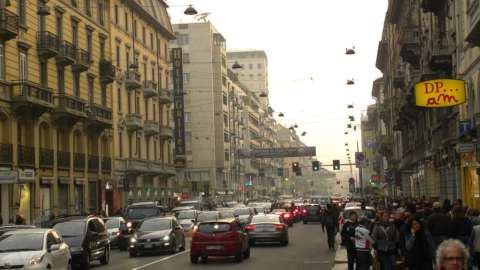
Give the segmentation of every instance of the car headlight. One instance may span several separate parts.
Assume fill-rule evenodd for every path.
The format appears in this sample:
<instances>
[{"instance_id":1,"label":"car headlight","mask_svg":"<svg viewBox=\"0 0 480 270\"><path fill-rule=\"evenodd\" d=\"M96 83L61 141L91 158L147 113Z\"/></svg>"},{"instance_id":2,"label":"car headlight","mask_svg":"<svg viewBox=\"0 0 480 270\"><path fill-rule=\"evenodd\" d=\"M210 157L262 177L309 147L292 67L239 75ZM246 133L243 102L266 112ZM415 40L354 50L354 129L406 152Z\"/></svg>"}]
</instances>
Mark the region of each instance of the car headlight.
<instances>
[{"instance_id":1,"label":"car headlight","mask_svg":"<svg viewBox=\"0 0 480 270\"><path fill-rule=\"evenodd\" d=\"M132 226L132 222L127 222L127 225L126 223L127 228L131 228Z\"/></svg>"},{"instance_id":2,"label":"car headlight","mask_svg":"<svg viewBox=\"0 0 480 270\"><path fill-rule=\"evenodd\" d=\"M70 247L70 252L73 253L79 252L83 252L83 248L81 247Z\"/></svg>"},{"instance_id":3,"label":"car headlight","mask_svg":"<svg viewBox=\"0 0 480 270\"><path fill-rule=\"evenodd\" d=\"M136 243L137 241L138 240L134 237L133 236L130 240L131 243Z\"/></svg>"},{"instance_id":4,"label":"car headlight","mask_svg":"<svg viewBox=\"0 0 480 270\"><path fill-rule=\"evenodd\" d=\"M30 261L29 265L32 266L37 266L41 264L44 257L44 254L39 257L33 257Z\"/></svg>"},{"instance_id":5,"label":"car headlight","mask_svg":"<svg viewBox=\"0 0 480 270\"><path fill-rule=\"evenodd\" d=\"M168 235L167 235L163 237L164 242L165 241L169 241L170 240L170 236Z\"/></svg>"}]
</instances>

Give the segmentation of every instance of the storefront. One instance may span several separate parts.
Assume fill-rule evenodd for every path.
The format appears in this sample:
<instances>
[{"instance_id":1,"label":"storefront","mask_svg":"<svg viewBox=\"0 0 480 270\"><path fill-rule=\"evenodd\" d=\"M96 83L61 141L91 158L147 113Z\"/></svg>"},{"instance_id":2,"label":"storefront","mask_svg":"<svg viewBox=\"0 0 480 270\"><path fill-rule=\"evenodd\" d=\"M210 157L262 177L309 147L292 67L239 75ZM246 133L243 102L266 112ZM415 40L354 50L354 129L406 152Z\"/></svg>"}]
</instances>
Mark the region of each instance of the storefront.
<instances>
[{"instance_id":1,"label":"storefront","mask_svg":"<svg viewBox=\"0 0 480 270\"><path fill-rule=\"evenodd\" d=\"M60 215L64 215L68 214L69 202L70 195L69 190L69 178L67 177L59 177L58 192L58 214Z\"/></svg>"},{"instance_id":2,"label":"storefront","mask_svg":"<svg viewBox=\"0 0 480 270\"><path fill-rule=\"evenodd\" d=\"M13 185L18 182L18 176L17 171L12 170L9 168L0 168L0 203L1 217L3 221L3 225L9 223L9 220L13 219L14 214L12 213L13 203Z\"/></svg>"},{"instance_id":3,"label":"storefront","mask_svg":"<svg viewBox=\"0 0 480 270\"><path fill-rule=\"evenodd\" d=\"M53 192L52 187L53 181L53 177L41 177L40 180L40 194L39 192L40 200L40 213L42 221L45 221L50 217L53 212Z\"/></svg>"},{"instance_id":4,"label":"storefront","mask_svg":"<svg viewBox=\"0 0 480 270\"><path fill-rule=\"evenodd\" d=\"M83 178L77 178L75 179L74 190L74 207L75 205L74 212L76 214L81 214L85 213L84 204L84 182L85 182Z\"/></svg>"}]
</instances>

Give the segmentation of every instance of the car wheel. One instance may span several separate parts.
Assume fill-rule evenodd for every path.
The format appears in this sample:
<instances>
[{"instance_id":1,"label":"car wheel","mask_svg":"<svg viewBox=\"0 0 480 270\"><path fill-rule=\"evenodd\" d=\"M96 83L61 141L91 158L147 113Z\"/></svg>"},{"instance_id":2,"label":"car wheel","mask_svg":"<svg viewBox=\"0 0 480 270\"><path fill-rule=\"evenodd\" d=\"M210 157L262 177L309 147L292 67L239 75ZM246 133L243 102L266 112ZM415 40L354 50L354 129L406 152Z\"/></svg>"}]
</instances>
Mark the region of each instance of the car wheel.
<instances>
[{"instance_id":1,"label":"car wheel","mask_svg":"<svg viewBox=\"0 0 480 270\"><path fill-rule=\"evenodd\" d=\"M171 254L173 254L177 253L178 249L178 247L175 239L172 244L171 242L172 247L171 252L170 250Z\"/></svg>"},{"instance_id":2,"label":"car wheel","mask_svg":"<svg viewBox=\"0 0 480 270\"><path fill-rule=\"evenodd\" d=\"M84 257L84 261L82 265L82 269L88 270L89 268L90 270L90 255L87 251L87 253Z\"/></svg>"},{"instance_id":3,"label":"car wheel","mask_svg":"<svg viewBox=\"0 0 480 270\"><path fill-rule=\"evenodd\" d=\"M208 261L208 256L204 256L200 257L202 258L202 263L207 263Z\"/></svg>"},{"instance_id":4,"label":"car wheel","mask_svg":"<svg viewBox=\"0 0 480 270\"><path fill-rule=\"evenodd\" d=\"M238 262L242 262L243 260L243 253L240 249L239 253L235 256L235 261Z\"/></svg>"},{"instance_id":5,"label":"car wheel","mask_svg":"<svg viewBox=\"0 0 480 270\"><path fill-rule=\"evenodd\" d=\"M249 259L250 257L250 247L248 247L246 251L245 251L243 255L245 259Z\"/></svg>"},{"instance_id":6,"label":"car wheel","mask_svg":"<svg viewBox=\"0 0 480 270\"><path fill-rule=\"evenodd\" d=\"M100 259L100 263L103 265L105 265L109 263L109 250L108 245L105 249L104 254Z\"/></svg>"},{"instance_id":7,"label":"car wheel","mask_svg":"<svg viewBox=\"0 0 480 270\"><path fill-rule=\"evenodd\" d=\"M190 260L192 264L197 264L198 262L198 256L190 255Z\"/></svg>"}]
</instances>

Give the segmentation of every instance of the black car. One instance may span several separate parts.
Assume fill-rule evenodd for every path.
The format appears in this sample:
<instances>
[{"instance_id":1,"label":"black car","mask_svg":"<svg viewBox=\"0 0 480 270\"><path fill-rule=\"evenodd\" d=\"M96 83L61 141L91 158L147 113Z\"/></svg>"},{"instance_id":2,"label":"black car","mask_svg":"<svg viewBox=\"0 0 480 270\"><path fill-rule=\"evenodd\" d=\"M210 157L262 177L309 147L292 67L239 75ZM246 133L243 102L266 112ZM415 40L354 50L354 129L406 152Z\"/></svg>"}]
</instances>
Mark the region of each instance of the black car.
<instances>
[{"instance_id":1,"label":"black car","mask_svg":"<svg viewBox=\"0 0 480 270\"><path fill-rule=\"evenodd\" d=\"M320 205L316 204L308 204L310 205L306 205L302 211L302 215L303 223L306 224L309 222L321 222L322 218L322 208Z\"/></svg>"},{"instance_id":2,"label":"black car","mask_svg":"<svg viewBox=\"0 0 480 270\"><path fill-rule=\"evenodd\" d=\"M69 247L72 258L72 264L81 267L78 269L89 269L91 261L98 260L105 265L109 263L110 255L110 247L108 234L104 224L101 218L93 216L79 216L77 217L70 217L62 218L51 221L50 226L59 232L62 237Z\"/></svg>"},{"instance_id":3,"label":"black car","mask_svg":"<svg viewBox=\"0 0 480 270\"><path fill-rule=\"evenodd\" d=\"M185 239L183 229L180 225L175 217L165 217L161 218L152 218L146 219L138 225L136 232L132 238L131 238L129 250L130 257L134 257L146 252L170 251L171 253L175 253L180 250L185 250Z\"/></svg>"},{"instance_id":4,"label":"black car","mask_svg":"<svg viewBox=\"0 0 480 270\"><path fill-rule=\"evenodd\" d=\"M289 244L288 228L287 225L283 223L282 219L279 215L271 214L260 214L253 217L251 223L245 227L249 237L250 245L254 245L256 243L277 242L284 246Z\"/></svg>"},{"instance_id":5,"label":"black car","mask_svg":"<svg viewBox=\"0 0 480 270\"><path fill-rule=\"evenodd\" d=\"M125 212L125 218L127 222L127 227L130 228L135 229L139 223L143 221L145 218L156 217L164 216L166 212L166 208L157 202L140 202L138 203L134 203L128 206Z\"/></svg>"}]
</instances>

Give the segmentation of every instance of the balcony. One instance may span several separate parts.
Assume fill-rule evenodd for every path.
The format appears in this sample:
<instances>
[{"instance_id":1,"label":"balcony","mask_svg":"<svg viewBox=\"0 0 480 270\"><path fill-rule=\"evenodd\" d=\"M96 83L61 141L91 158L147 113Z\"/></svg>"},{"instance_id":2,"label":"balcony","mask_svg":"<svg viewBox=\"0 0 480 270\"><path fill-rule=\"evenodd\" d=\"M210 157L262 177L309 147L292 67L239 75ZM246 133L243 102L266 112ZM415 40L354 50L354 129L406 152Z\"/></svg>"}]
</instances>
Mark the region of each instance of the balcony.
<instances>
[{"instance_id":1,"label":"balcony","mask_svg":"<svg viewBox=\"0 0 480 270\"><path fill-rule=\"evenodd\" d=\"M0 165L12 165L13 161L13 157L12 144L2 143L0 143Z\"/></svg>"},{"instance_id":2,"label":"balcony","mask_svg":"<svg viewBox=\"0 0 480 270\"><path fill-rule=\"evenodd\" d=\"M129 173L143 173L148 172L148 164L145 160L137 159L127 159L125 165L125 170Z\"/></svg>"},{"instance_id":3,"label":"balcony","mask_svg":"<svg viewBox=\"0 0 480 270\"><path fill-rule=\"evenodd\" d=\"M40 161L40 167L45 168L53 168L54 162L53 163L54 159L53 151L52 149L40 148Z\"/></svg>"},{"instance_id":4,"label":"balcony","mask_svg":"<svg viewBox=\"0 0 480 270\"><path fill-rule=\"evenodd\" d=\"M130 90L134 90L139 88L142 87L141 78L141 74L135 69L131 69L127 71L126 70L125 79L125 84L127 89Z\"/></svg>"},{"instance_id":5,"label":"balcony","mask_svg":"<svg viewBox=\"0 0 480 270\"><path fill-rule=\"evenodd\" d=\"M442 47L433 48L432 52L431 53L429 65L432 70L435 71L446 73L446 75L451 75L453 67L453 58L452 56L453 52L453 48L449 46L440 46Z\"/></svg>"},{"instance_id":6,"label":"balcony","mask_svg":"<svg viewBox=\"0 0 480 270\"><path fill-rule=\"evenodd\" d=\"M81 153L74 153L74 170L79 171L83 171L85 168L85 154Z\"/></svg>"},{"instance_id":7,"label":"balcony","mask_svg":"<svg viewBox=\"0 0 480 270\"><path fill-rule=\"evenodd\" d=\"M65 94L60 94L56 96L55 95L54 99L56 107L54 111L54 117L57 121L62 122L73 125L78 120L87 118L85 106L85 101L80 98L72 96Z\"/></svg>"},{"instance_id":8,"label":"balcony","mask_svg":"<svg viewBox=\"0 0 480 270\"><path fill-rule=\"evenodd\" d=\"M159 91L159 103L164 104L168 104L172 103L173 100L171 91L166 89L162 89L160 90Z\"/></svg>"},{"instance_id":9,"label":"balcony","mask_svg":"<svg viewBox=\"0 0 480 270\"><path fill-rule=\"evenodd\" d=\"M105 173L110 173L111 171L111 158L109 157L103 157L102 160L102 172Z\"/></svg>"},{"instance_id":10,"label":"balcony","mask_svg":"<svg viewBox=\"0 0 480 270\"><path fill-rule=\"evenodd\" d=\"M149 98L158 95L158 91L157 84L155 81L145 81L143 85L143 94L145 98Z\"/></svg>"},{"instance_id":11,"label":"balcony","mask_svg":"<svg viewBox=\"0 0 480 270\"><path fill-rule=\"evenodd\" d=\"M12 84L13 92L12 98L14 110L20 113L26 113L35 117L39 116L45 112L52 110L54 107L52 92L50 88L40 86L28 81L24 81L22 82L16 82Z\"/></svg>"},{"instance_id":12,"label":"balcony","mask_svg":"<svg viewBox=\"0 0 480 270\"><path fill-rule=\"evenodd\" d=\"M416 67L418 67L420 63L421 51L420 53L421 48L421 44L420 39L421 33L420 29L415 27L410 27L412 28L408 28L404 31L401 43L400 57L405 61Z\"/></svg>"},{"instance_id":13,"label":"balcony","mask_svg":"<svg viewBox=\"0 0 480 270\"><path fill-rule=\"evenodd\" d=\"M169 126L162 125L160 129L160 137L163 139L169 139L173 138L173 128Z\"/></svg>"},{"instance_id":14,"label":"balcony","mask_svg":"<svg viewBox=\"0 0 480 270\"><path fill-rule=\"evenodd\" d=\"M70 168L70 152L59 150L57 152L57 165L59 169L69 170Z\"/></svg>"},{"instance_id":15,"label":"balcony","mask_svg":"<svg viewBox=\"0 0 480 270\"><path fill-rule=\"evenodd\" d=\"M0 9L0 38L2 41L6 41L14 38L18 35L19 27L19 20L18 15L10 11L5 8L1 8L3 9Z\"/></svg>"},{"instance_id":16,"label":"balcony","mask_svg":"<svg viewBox=\"0 0 480 270\"><path fill-rule=\"evenodd\" d=\"M145 123L144 124L143 128L145 136L150 136L158 134L159 130L159 122L155 120L147 120L143 122Z\"/></svg>"},{"instance_id":17,"label":"balcony","mask_svg":"<svg viewBox=\"0 0 480 270\"><path fill-rule=\"evenodd\" d=\"M18 145L18 164L19 166L28 167L34 167L35 163L35 158L34 156L35 152L34 147L30 146Z\"/></svg>"},{"instance_id":18,"label":"balcony","mask_svg":"<svg viewBox=\"0 0 480 270\"><path fill-rule=\"evenodd\" d=\"M58 53L58 42L59 44L58 38L56 35L50 32L46 31L42 31L37 34L37 45L38 53L39 57L46 59L48 59L57 55Z\"/></svg>"},{"instance_id":19,"label":"balcony","mask_svg":"<svg viewBox=\"0 0 480 270\"><path fill-rule=\"evenodd\" d=\"M88 70L90 66L91 63L90 54L86 51L82 49L76 49L75 52L75 61L72 66L72 71L77 72L83 72Z\"/></svg>"},{"instance_id":20,"label":"balcony","mask_svg":"<svg viewBox=\"0 0 480 270\"><path fill-rule=\"evenodd\" d=\"M104 130L106 128L111 128L112 126L112 110L109 108L95 104L90 104L88 105L87 106L87 114L88 118L86 124L88 129L94 129L100 131Z\"/></svg>"},{"instance_id":21,"label":"balcony","mask_svg":"<svg viewBox=\"0 0 480 270\"><path fill-rule=\"evenodd\" d=\"M75 55L75 51L76 51L72 43L71 43L67 41L59 41L58 48L58 53L56 57L57 65L65 66L72 65L75 61L76 56Z\"/></svg>"},{"instance_id":22,"label":"balcony","mask_svg":"<svg viewBox=\"0 0 480 270\"><path fill-rule=\"evenodd\" d=\"M116 68L112 63L112 61L101 59L99 63L99 70L100 80L102 84L109 84L113 82L115 80L116 76Z\"/></svg>"},{"instance_id":23,"label":"balcony","mask_svg":"<svg viewBox=\"0 0 480 270\"><path fill-rule=\"evenodd\" d=\"M142 117L140 114L130 113L131 114L127 114L125 120L127 129L130 131L135 131L141 129L142 129Z\"/></svg>"},{"instance_id":24,"label":"balcony","mask_svg":"<svg viewBox=\"0 0 480 270\"><path fill-rule=\"evenodd\" d=\"M93 173L97 173L99 169L99 157L97 156L92 155L88 155L88 171Z\"/></svg>"},{"instance_id":25,"label":"balcony","mask_svg":"<svg viewBox=\"0 0 480 270\"><path fill-rule=\"evenodd\" d=\"M424 12L431 12L438 16L446 9L446 5L445 5L447 1L445 0L422 0L421 5L422 8Z\"/></svg>"}]
</instances>

